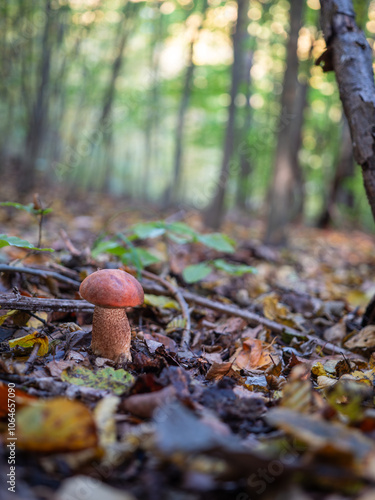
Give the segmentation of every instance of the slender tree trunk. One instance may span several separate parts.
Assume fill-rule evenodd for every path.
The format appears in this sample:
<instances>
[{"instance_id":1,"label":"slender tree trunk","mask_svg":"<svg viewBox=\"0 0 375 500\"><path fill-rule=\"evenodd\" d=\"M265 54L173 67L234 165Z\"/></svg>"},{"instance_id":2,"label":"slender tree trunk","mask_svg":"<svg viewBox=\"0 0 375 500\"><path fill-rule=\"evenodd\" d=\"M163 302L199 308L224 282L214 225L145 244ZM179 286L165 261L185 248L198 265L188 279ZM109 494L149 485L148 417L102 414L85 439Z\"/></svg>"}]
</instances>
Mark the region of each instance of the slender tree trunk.
<instances>
[{"instance_id":1,"label":"slender tree trunk","mask_svg":"<svg viewBox=\"0 0 375 500\"><path fill-rule=\"evenodd\" d=\"M146 108L146 118L144 126L144 160L142 174L140 179L141 183L141 197L146 201L150 195L150 182L152 166L158 165L157 158L159 138L158 133L159 123L158 118L160 106L160 80L159 76L160 70L161 43L163 36L163 30L164 26L163 17L160 11L158 2L153 2L153 7L157 14L157 19L155 20L153 34L150 41L150 85L148 102Z\"/></svg>"},{"instance_id":2,"label":"slender tree trunk","mask_svg":"<svg viewBox=\"0 0 375 500\"><path fill-rule=\"evenodd\" d=\"M38 71L39 82L37 88L35 100L32 106L28 127L25 148L25 169L23 173L19 178L18 187L18 191L21 196L29 192L33 189L36 179L36 162L41 151L44 140L44 136L47 124L48 115L49 93L50 75L51 53L52 50L50 41L51 25L52 21L50 9L51 9L51 1L47 0L45 4L45 23L41 42L42 52L40 64Z\"/></svg>"},{"instance_id":3,"label":"slender tree trunk","mask_svg":"<svg viewBox=\"0 0 375 500\"><path fill-rule=\"evenodd\" d=\"M372 51L362 30L359 29L355 21L355 14L351 0L320 0L321 6L321 22L327 49L316 62L322 65L324 71L335 71L337 81L341 99L348 122L352 137L354 158L361 167L367 196L372 212L373 218L375 219L375 139L374 135L375 123L375 93L374 76L372 62Z\"/></svg>"},{"instance_id":4,"label":"slender tree trunk","mask_svg":"<svg viewBox=\"0 0 375 500\"><path fill-rule=\"evenodd\" d=\"M195 70L195 66L193 58L195 45L199 37L199 34L203 26L204 19L208 4L208 0L203 0L201 11L201 21L190 42L188 62L184 81L184 85L179 108L176 127L175 148L173 167L173 177L172 184L167 189L164 202L165 206L168 206L176 203L179 199L181 184L182 170L183 140L186 115L191 95L192 87L192 82Z\"/></svg>"},{"instance_id":5,"label":"slender tree trunk","mask_svg":"<svg viewBox=\"0 0 375 500\"><path fill-rule=\"evenodd\" d=\"M295 119L302 116L301 105L297 100L299 87L298 78L299 62L297 52L298 35L301 27L304 4L301 0L290 0L290 31L287 49L287 62L281 99L281 114L279 124L274 172L268 199L269 208L265 238L266 244L281 245L286 244L286 226L292 220L294 209L293 205L294 189L298 183L296 175L300 175L295 141L299 134L300 120ZM299 104L300 109L296 109Z\"/></svg>"},{"instance_id":6,"label":"slender tree trunk","mask_svg":"<svg viewBox=\"0 0 375 500\"><path fill-rule=\"evenodd\" d=\"M344 183L346 180L354 175L354 166L353 149L351 141L349 125L346 119L344 119L342 130L341 145L338 158L337 165L324 208L320 217L317 226L323 228L328 227L334 217L334 210L338 201L348 206L352 206L353 202L353 195L345 188Z\"/></svg>"},{"instance_id":7,"label":"slender tree trunk","mask_svg":"<svg viewBox=\"0 0 375 500\"><path fill-rule=\"evenodd\" d=\"M118 40L116 45L117 49L117 53L113 63L110 80L106 90L102 105L102 109L98 123L96 128L92 135L91 140L94 149L98 147L102 144L106 153L106 157L104 173L104 181L103 190L108 192L110 189L110 178L112 174L113 166L113 156L110 154L111 148L107 146L111 144L111 139L110 137L112 125L111 119L115 94L116 83L122 69L124 60L124 52L126 44L132 29L132 24L135 16L139 9L139 4L129 3L126 1L124 9L125 20L119 24Z\"/></svg>"},{"instance_id":8,"label":"slender tree trunk","mask_svg":"<svg viewBox=\"0 0 375 500\"><path fill-rule=\"evenodd\" d=\"M244 55L244 61L243 65L244 69L244 77L243 79L246 86L245 94L246 98L245 116L242 136L243 138L243 146L240 150L239 155L240 170L238 176L237 187L236 206L240 209L246 209L247 199L249 195L251 166L250 148L246 147L248 143L247 137L251 128L252 114L252 109L250 104L251 90L251 77L250 73L253 62L253 52L246 53Z\"/></svg>"},{"instance_id":9,"label":"slender tree trunk","mask_svg":"<svg viewBox=\"0 0 375 500\"><path fill-rule=\"evenodd\" d=\"M213 199L205 213L205 223L214 229L219 228L224 214L224 204L228 181L230 174L231 162L234 146L234 134L236 106L235 102L241 78L241 65L243 58L242 53L243 45L244 27L247 23L247 12L248 2L244 0L237 0L237 5L238 11L236 24L234 28L233 41L233 52L234 58L232 68L232 77L230 95L230 103L228 113L228 117L221 170L217 184L216 192Z\"/></svg>"}]
</instances>

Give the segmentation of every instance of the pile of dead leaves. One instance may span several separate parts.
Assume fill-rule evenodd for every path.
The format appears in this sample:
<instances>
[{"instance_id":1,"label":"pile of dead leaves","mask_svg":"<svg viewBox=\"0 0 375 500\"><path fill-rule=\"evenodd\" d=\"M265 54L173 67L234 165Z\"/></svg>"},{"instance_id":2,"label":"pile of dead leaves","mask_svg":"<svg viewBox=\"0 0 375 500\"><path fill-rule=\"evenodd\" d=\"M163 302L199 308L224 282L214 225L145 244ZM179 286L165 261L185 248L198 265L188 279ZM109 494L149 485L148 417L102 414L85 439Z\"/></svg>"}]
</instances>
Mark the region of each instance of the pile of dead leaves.
<instances>
[{"instance_id":1,"label":"pile of dead leaves","mask_svg":"<svg viewBox=\"0 0 375 500\"><path fill-rule=\"evenodd\" d=\"M9 492L9 498L62 499L224 499L285 498L296 500L359 498L365 500L375 499L375 413L373 388L375 377L375 327L372 323L372 307L364 310L374 290L373 240L359 233L347 237L341 233L298 232L293 249L282 253L264 247L235 228L244 241L232 256L234 262L255 266L258 274L230 277L214 272L197 285L188 287L181 277L181 260L199 261L203 258L198 247L184 244L170 256L168 269L152 268L143 282L146 293L144 305L128 312L132 327L132 362L121 366L103 358L95 357L90 350L92 309L68 308L70 301L80 299L77 290L83 278L100 267L122 267L113 259L95 261L85 247L87 232L72 239L65 237L50 244L58 250L52 255L31 254L13 247L4 252L7 269L1 275L0 329L2 353L0 359L0 427L2 442L0 469L2 492ZM9 455L9 386L16 409L16 495L8 491ZM37 299L66 301L67 307L39 310L6 306L6 298L25 302ZM163 287L163 279L186 298L190 324L189 345L183 342L186 322L179 297L171 293L171 288ZM16 270L20 266L44 271L45 275Z\"/></svg>"}]
</instances>

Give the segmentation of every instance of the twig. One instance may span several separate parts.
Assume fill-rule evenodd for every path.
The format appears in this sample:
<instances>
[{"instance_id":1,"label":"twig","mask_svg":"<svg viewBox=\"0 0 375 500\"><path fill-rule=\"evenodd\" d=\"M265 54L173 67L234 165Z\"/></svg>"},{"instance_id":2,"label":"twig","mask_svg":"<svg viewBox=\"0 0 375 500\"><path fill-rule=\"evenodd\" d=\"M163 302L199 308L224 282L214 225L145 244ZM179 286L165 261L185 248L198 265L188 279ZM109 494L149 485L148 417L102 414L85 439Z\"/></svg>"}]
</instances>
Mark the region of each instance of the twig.
<instances>
[{"instance_id":1,"label":"twig","mask_svg":"<svg viewBox=\"0 0 375 500\"><path fill-rule=\"evenodd\" d=\"M37 343L35 343L31 353L26 363L25 364L25 369L26 367L24 374L26 374L31 370L34 363L37 358L39 349L41 345L39 342Z\"/></svg>"},{"instance_id":2,"label":"twig","mask_svg":"<svg viewBox=\"0 0 375 500\"><path fill-rule=\"evenodd\" d=\"M0 308L7 309L11 309L29 311L44 311L48 312L52 311L69 312L73 311L90 312L94 312L94 305L82 300L54 299L45 299L30 297L18 296L14 296L10 294L2 294L0 297Z\"/></svg>"},{"instance_id":3,"label":"twig","mask_svg":"<svg viewBox=\"0 0 375 500\"><path fill-rule=\"evenodd\" d=\"M183 331L181 342L182 346L186 345L189 346L191 338L191 321L189 309L184 297L183 293L176 287L171 283L164 279L159 276L144 270L142 272L143 276L161 284L165 288L169 291L171 295L175 298L181 307L182 315L186 322L185 327Z\"/></svg>"},{"instance_id":4,"label":"twig","mask_svg":"<svg viewBox=\"0 0 375 500\"><path fill-rule=\"evenodd\" d=\"M77 257L82 255L82 254L74 245L71 241L68 235L64 229L60 229L59 233L67 249L71 254L72 255Z\"/></svg>"},{"instance_id":5,"label":"twig","mask_svg":"<svg viewBox=\"0 0 375 500\"><path fill-rule=\"evenodd\" d=\"M317 344L323 348L321 349L330 354L344 354L352 357L354 353L344 348L338 346L312 335L300 332L290 327L285 326L251 312L232 305L225 304L205 298L187 291L182 291L180 292L187 302L191 302L198 305L220 312L243 318L252 326L256 326L260 324L277 334L282 334L285 332L298 337L304 336L308 340L313 341ZM154 288L145 283L144 288L152 293L162 293L162 291ZM357 358L363 359L362 356L355 354Z\"/></svg>"},{"instance_id":6,"label":"twig","mask_svg":"<svg viewBox=\"0 0 375 500\"><path fill-rule=\"evenodd\" d=\"M220 312L243 318L251 325L255 326L261 324L275 333L280 334L287 332L298 337L302 335L322 347L322 351L332 354L344 354L352 357L354 354L348 350L309 334L304 334L290 327L286 327L268 319L246 310L240 309L239 307L225 304L205 298L187 291L178 291L179 295L186 301ZM72 311L93 312L95 306L83 300L51 299L46 299L12 296L8 294L0 296L0 308L7 309L13 309L30 311L55 311L68 312ZM165 293L165 289L157 285L151 284L143 283L143 287L148 293L161 294ZM163 284L164 280L158 277L158 280L152 278L153 280ZM355 355L359 360L364 357L356 354ZM175 287L169 283L170 287ZM172 293L169 287L167 289Z\"/></svg>"},{"instance_id":7,"label":"twig","mask_svg":"<svg viewBox=\"0 0 375 500\"><path fill-rule=\"evenodd\" d=\"M34 275L40 276L44 278L51 277L57 280L71 285L79 288L80 282L67 277L55 272L51 271L37 269L33 268L4 265L0 264L0 272L21 272Z\"/></svg>"}]
</instances>

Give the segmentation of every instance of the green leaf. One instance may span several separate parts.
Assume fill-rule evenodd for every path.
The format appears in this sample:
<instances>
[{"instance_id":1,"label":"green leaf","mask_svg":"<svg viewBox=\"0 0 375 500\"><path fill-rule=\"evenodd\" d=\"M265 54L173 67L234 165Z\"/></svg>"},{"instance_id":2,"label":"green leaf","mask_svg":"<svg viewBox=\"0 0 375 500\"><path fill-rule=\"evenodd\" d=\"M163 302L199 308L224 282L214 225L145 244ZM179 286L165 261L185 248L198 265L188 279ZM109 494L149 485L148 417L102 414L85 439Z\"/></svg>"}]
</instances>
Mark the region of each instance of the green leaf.
<instances>
[{"instance_id":1,"label":"green leaf","mask_svg":"<svg viewBox=\"0 0 375 500\"><path fill-rule=\"evenodd\" d=\"M96 373L89 369L82 366L77 366L63 371L61 377L64 381L81 386L92 387L98 389L110 390L115 394L120 396L128 391L134 382L134 377L128 372L122 369L116 370L112 367L108 367L98 370Z\"/></svg>"},{"instance_id":2,"label":"green leaf","mask_svg":"<svg viewBox=\"0 0 375 500\"><path fill-rule=\"evenodd\" d=\"M117 237L125 243L127 247L124 253L121 258L123 263L129 263L134 266L137 270L139 277L143 268L143 267L139 253L137 249L129 238L129 237L124 235L120 233L117 233Z\"/></svg>"},{"instance_id":3,"label":"green leaf","mask_svg":"<svg viewBox=\"0 0 375 500\"><path fill-rule=\"evenodd\" d=\"M11 202L2 202L1 201L0 206L8 206L21 210L23 210L33 215L37 215L43 213L44 215L49 213L52 212L52 208L39 209L35 209L33 204L31 203L27 205L19 204L21 203Z\"/></svg>"},{"instance_id":4,"label":"green leaf","mask_svg":"<svg viewBox=\"0 0 375 500\"><path fill-rule=\"evenodd\" d=\"M243 264L233 264L229 263L222 259L217 259L213 261L213 265L218 269L223 271L231 275L236 276L240 276L246 273L256 273L257 271L254 267L245 265Z\"/></svg>"},{"instance_id":5,"label":"green leaf","mask_svg":"<svg viewBox=\"0 0 375 500\"><path fill-rule=\"evenodd\" d=\"M191 228L191 227L186 224L182 222L175 222L173 223L167 224L166 227L169 232L174 233L178 235L182 235L190 237L190 240L198 236L197 232Z\"/></svg>"},{"instance_id":6,"label":"green leaf","mask_svg":"<svg viewBox=\"0 0 375 500\"><path fill-rule=\"evenodd\" d=\"M155 238L164 234L166 230L165 227L165 223L160 221L156 221L154 222L144 223L140 223L133 226L132 230L136 236L140 239Z\"/></svg>"},{"instance_id":7,"label":"green leaf","mask_svg":"<svg viewBox=\"0 0 375 500\"><path fill-rule=\"evenodd\" d=\"M105 241L101 241L92 249L91 253L93 258L97 258L99 254L104 253L109 253L115 255L120 256L127 250L116 241L114 240L107 240Z\"/></svg>"},{"instance_id":8,"label":"green leaf","mask_svg":"<svg viewBox=\"0 0 375 500\"><path fill-rule=\"evenodd\" d=\"M34 247L31 243L26 240L23 240L17 237L13 236L9 236L4 234L0 234L0 248L7 246L14 246L22 248L27 248L32 250L45 251L54 252L54 250L50 248L42 248Z\"/></svg>"},{"instance_id":9,"label":"green leaf","mask_svg":"<svg viewBox=\"0 0 375 500\"><path fill-rule=\"evenodd\" d=\"M33 215L35 215L35 210L32 203L25 205L19 203L13 202L2 202L1 201L0 206L7 206L15 208L21 210L23 210Z\"/></svg>"},{"instance_id":10,"label":"green leaf","mask_svg":"<svg viewBox=\"0 0 375 500\"><path fill-rule=\"evenodd\" d=\"M204 262L199 264L187 266L182 273L185 282L190 283L194 283L203 279L207 276L212 272L212 268Z\"/></svg>"},{"instance_id":11,"label":"green leaf","mask_svg":"<svg viewBox=\"0 0 375 500\"><path fill-rule=\"evenodd\" d=\"M131 265L135 265L134 258L136 252L138 262L140 261L142 268L147 267L153 264L161 261L161 259L143 248L137 247L131 250L126 250L122 255L121 260L124 264Z\"/></svg>"},{"instance_id":12,"label":"green leaf","mask_svg":"<svg viewBox=\"0 0 375 500\"><path fill-rule=\"evenodd\" d=\"M184 244L189 242L192 241L192 238L188 237L184 237L178 236L175 234L171 232L167 232L167 237L171 240L178 244Z\"/></svg>"},{"instance_id":13,"label":"green leaf","mask_svg":"<svg viewBox=\"0 0 375 500\"><path fill-rule=\"evenodd\" d=\"M231 253L235 252L234 241L227 236L221 233L209 233L211 234L199 235L197 236L197 240L206 246L221 252Z\"/></svg>"}]
</instances>

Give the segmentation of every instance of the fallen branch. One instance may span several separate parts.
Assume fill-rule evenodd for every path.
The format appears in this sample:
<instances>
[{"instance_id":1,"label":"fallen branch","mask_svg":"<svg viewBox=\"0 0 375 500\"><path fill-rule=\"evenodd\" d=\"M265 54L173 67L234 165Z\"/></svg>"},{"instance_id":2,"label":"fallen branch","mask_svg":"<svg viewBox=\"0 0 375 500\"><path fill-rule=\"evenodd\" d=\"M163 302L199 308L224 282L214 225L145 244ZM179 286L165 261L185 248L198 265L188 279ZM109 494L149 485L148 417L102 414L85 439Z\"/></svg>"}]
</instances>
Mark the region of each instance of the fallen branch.
<instances>
[{"instance_id":1,"label":"fallen branch","mask_svg":"<svg viewBox=\"0 0 375 500\"><path fill-rule=\"evenodd\" d=\"M182 292L170 282L164 279L159 276L144 270L142 272L143 276L152 280L160 284L169 291L179 304L181 308L182 315L186 322L185 327L183 331L181 342L182 346L186 345L189 346L191 338L191 321L189 309L184 297L184 292Z\"/></svg>"},{"instance_id":2,"label":"fallen branch","mask_svg":"<svg viewBox=\"0 0 375 500\"><path fill-rule=\"evenodd\" d=\"M11 310L38 311L44 311L49 312L53 311L66 312L76 311L87 312L94 312L94 305L82 300L54 299L46 299L7 294L2 294L0 297L0 308Z\"/></svg>"},{"instance_id":3,"label":"fallen branch","mask_svg":"<svg viewBox=\"0 0 375 500\"><path fill-rule=\"evenodd\" d=\"M55 272L51 271L37 269L33 268L12 266L6 265L0 265L0 272L10 272L14 273L18 272L35 275L40 276L44 278L50 277L62 282L66 283L75 287L80 287L80 282L67 277Z\"/></svg>"},{"instance_id":4,"label":"fallen branch","mask_svg":"<svg viewBox=\"0 0 375 500\"><path fill-rule=\"evenodd\" d=\"M282 325L256 314L233 305L222 304L222 303L205 298L187 291L178 291L186 301L226 314L243 318L253 327L260 324L277 334L281 334L285 332L298 337L302 335L322 347L322 351L331 354L344 354L347 356L354 356L352 352L346 349L333 344L313 335L308 334L304 334L292 328ZM95 306L83 300L51 299L44 299L7 295L0 295L0 308L5 309L12 309L30 311L54 311L69 312L74 311L89 312L93 312ZM157 294L162 294L168 292L163 287L145 282L143 286L146 292ZM363 356L355 355L358 359Z\"/></svg>"},{"instance_id":5,"label":"fallen branch","mask_svg":"<svg viewBox=\"0 0 375 500\"><path fill-rule=\"evenodd\" d=\"M243 318L252 326L256 326L260 324L277 334L281 334L287 331L291 336L294 335L301 338L301 334L309 340L314 342L321 347L324 352L331 354L344 354L347 356L354 356L354 353L346 349L333 344L313 335L303 333L294 329L275 322L251 312L233 305L224 304L217 301L214 301L187 291L182 291L181 293L187 302L191 302L198 305L226 314ZM144 289L152 293L161 293L162 291L146 284L144 284ZM362 358L362 356L355 354L356 358Z\"/></svg>"}]
</instances>

